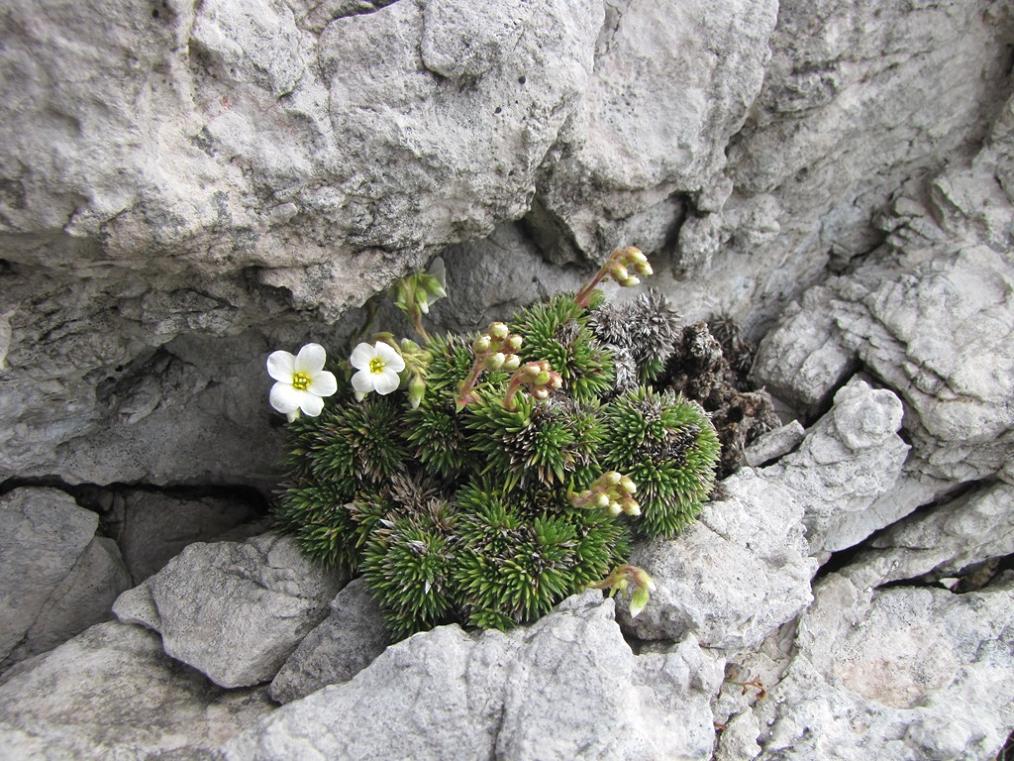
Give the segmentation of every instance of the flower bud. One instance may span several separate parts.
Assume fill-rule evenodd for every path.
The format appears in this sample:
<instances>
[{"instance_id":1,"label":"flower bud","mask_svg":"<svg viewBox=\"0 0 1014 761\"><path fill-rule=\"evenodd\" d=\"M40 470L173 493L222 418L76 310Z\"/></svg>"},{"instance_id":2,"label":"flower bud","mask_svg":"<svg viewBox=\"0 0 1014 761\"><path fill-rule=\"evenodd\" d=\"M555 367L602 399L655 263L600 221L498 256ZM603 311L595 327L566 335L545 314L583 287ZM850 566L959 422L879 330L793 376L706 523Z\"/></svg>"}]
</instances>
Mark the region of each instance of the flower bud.
<instances>
[{"instance_id":1,"label":"flower bud","mask_svg":"<svg viewBox=\"0 0 1014 761\"><path fill-rule=\"evenodd\" d=\"M502 352L498 352L487 358L486 362L489 368L494 370L502 368L506 361L506 357Z\"/></svg>"},{"instance_id":2,"label":"flower bud","mask_svg":"<svg viewBox=\"0 0 1014 761\"><path fill-rule=\"evenodd\" d=\"M476 339L473 345L474 350L478 353L482 353L488 351L491 347L491 339L489 335L482 335Z\"/></svg>"},{"instance_id":3,"label":"flower bud","mask_svg":"<svg viewBox=\"0 0 1014 761\"><path fill-rule=\"evenodd\" d=\"M552 372L550 375L549 387L555 390L561 389L563 384L562 379L559 373Z\"/></svg>"},{"instance_id":4,"label":"flower bud","mask_svg":"<svg viewBox=\"0 0 1014 761\"><path fill-rule=\"evenodd\" d=\"M533 378L539 375L542 371L538 363L530 362L525 365L524 369L524 373Z\"/></svg>"},{"instance_id":5,"label":"flower bud","mask_svg":"<svg viewBox=\"0 0 1014 761\"><path fill-rule=\"evenodd\" d=\"M424 396L426 385L425 380L419 375L413 375L408 386L408 398L412 409L417 409Z\"/></svg>"},{"instance_id":6,"label":"flower bud","mask_svg":"<svg viewBox=\"0 0 1014 761\"><path fill-rule=\"evenodd\" d=\"M619 483L620 487L628 494L634 494L636 491L636 485L634 481L628 476L623 476Z\"/></svg>"},{"instance_id":7,"label":"flower bud","mask_svg":"<svg viewBox=\"0 0 1014 761\"><path fill-rule=\"evenodd\" d=\"M489 327L488 334L494 338L498 339L502 339L506 338L509 332L507 325L501 322L494 322Z\"/></svg>"},{"instance_id":8,"label":"flower bud","mask_svg":"<svg viewBox=\"0 0 1014 761\"><path fill-rule=\"evenodd\" d=\"M644 609L649 599L649 592L647 588L640 587L632 593L629 609L631 617L634 618Z\"/></svg>"},{"instance_id":9,"label":"flower bud","mask_svg":"<svg viewBox=\"0 0 1014 761\"><path fill-rule=\"evenodd\" d=\"M520 363L520 357L516 354L508 355L504 364L504 369L509 370L515 370L519 367Z\"/></svg>"},{"instance_id":10,"label":"flower bud","mask_svg":"<svg viewBox=\"0 0 1014 761\"><path fill-rule=\"evenodd\" d=\"M421 292L417 292L416 298L416 302L419 308L423 314L428 314L429 310L429 305L428 300L426 294Z\"/></svg>"},{"instance_id":11,"label":"flower bud","mask_svg":"<svg viewBox=\"0 0 1014 761\"><path fill-rule=\"evenodd\" d=\"M623 512L632 516L637 516L641 514L639 503L633 499L628 497L623 500Z\"/></svg>"},{"instance_id":12,"label":"flower bud","mask_svg":"<svg viewBox=\"0 0 1014 761\"><path fill-rule=\"evenodd\" d=\"M615 471L610 471L605 473L603 477L606 481L608 483L612 485L616 485L620 483L622 479L622 475Z\"/></svg>"},{"instance_id":13,"label":"flower bud","mask_svg":"<svg viewBox=\"0 0 1014 761\"><path fill-rule=\"evenodd\" d=\"M640 249L632 246L625 249L625 259L632 264L643 264L647 262L647 258Z\"/></svg>"},{"instance_id":14,"label":"flower bud","mask_svg":"<svg viewBox=\"0 0 1014 761\"><path fill-rule=\"evenodd\" d=\"M626 267L618 262L615 262L610 268L610 274L616 281L622 283L630 277Z\"/></svg>"},{"instance_id":15,"label":"flower bud","mask_svg":"<svg viewBox=\"0 0 1014 761\"><path fill-rule=\"evenodd\" d=\"M620 281L620 285L624 287L632 287L637 285L640 283L640 279L635 276L628 276L628 277Z\"/></svg>"},{"instance_id":16,"label":"flower bud","mask_svg":"<svg viewBox=\"0 0 1014 761\"><path fill-rule=\"evenodd\" d=\"M523 339L521 335L513 334L508 337L507 342L509 348L514 351L518 351L523 344Z\"/></svg>"},{"instance_id":17,"label":"flower bud","mask_svg":"<svg viewBox=\"0 0 1014 761\"><path fill-rule=\"evenodd\" d=\"M618 502L612 499L609 504L608 509L610 514L615 517L620 515L622 511L622 505Z\"/></svg>"},{"instance_id":18,"label":"flower bud","mask_svg":"<svg viewBox=\"0 0 1014 761\"><path fill-rule=\"evenodd\" d=\"M544 388L537 388L532 391L532 395L539 400L545 400L548 398L549 394L548 390Z\"/></svg>"},{"instance_id":19,"label":"flower bud","mask_svg":"<svg viewBox=\"0 0 1014 761\"><path fill-rule=\"evenodd\" d=\"M597 496L596 501L597 506L601 508L605 508L609 506L610 502L610 499L608 495L602 493Z\"/></svg>"},{"instance_id":20,"label":"flower bud","mask_svg":"<svg viewBox=\"0 0 1014 761\"><path fill-rule=\"evenodd\" d=\"M534 377L533 382L540 386L544 386L548 384L550 380L550 373L546 371L542 370Z\"/></svg>"},{"instance_id":21,"label":"flower bud","mask_svg":"<svg viewBox=\"0 0 1014 761\"><path fill-rule=\"evenodd\" d=\"M635 265L634 269L637 273L643 276L651 276L653 273L653 269L649 263L645 262L646 263Z\"/></svg>"}]
</instances>

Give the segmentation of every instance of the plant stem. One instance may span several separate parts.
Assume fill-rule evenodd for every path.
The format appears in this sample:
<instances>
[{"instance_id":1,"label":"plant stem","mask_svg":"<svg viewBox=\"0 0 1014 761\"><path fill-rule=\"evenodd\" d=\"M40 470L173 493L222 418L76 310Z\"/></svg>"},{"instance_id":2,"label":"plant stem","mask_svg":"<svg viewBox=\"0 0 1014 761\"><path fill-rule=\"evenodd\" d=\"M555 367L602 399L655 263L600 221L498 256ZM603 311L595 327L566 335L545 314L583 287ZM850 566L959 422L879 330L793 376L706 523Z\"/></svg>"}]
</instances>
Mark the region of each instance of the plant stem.
<instances>
[{"instance_id":1,"label":"plant stem","mask_svg":"<svg viewBox=\"0 0 1014 761\"><path fill-rule=\"evenodd\" d=\"M431 340L431 338L425 329L422 323L421 314L417 307L412 312L413 325L416 332L423 340L427 345Z\"/></svg>"},{"instance_id":2,"label":"plant stem","mask_svg":"<svg viewBox=\"0 0 1014 761\"><path fill-rule=\"evenodd\" d=\"M456 407L459 411L465 407L471 401L472 391L483 369L485 361L485 356L476 356L469 374L459 388L458 396L456 400Z\"/></svg>"},{"instance_id":3,"label":"plant stem","mask_svg":"<svg viewBox=\"0 0 1014 761\"><path fill-rule=\"evenodd\" d=\"M591 294L595 288L608 273L610 268L622 249L616 249L610 255L606 261L593 277L575 296L575 301L579 307L584 308L587 306L587 302Z\"/></svg>"}]
</instances>

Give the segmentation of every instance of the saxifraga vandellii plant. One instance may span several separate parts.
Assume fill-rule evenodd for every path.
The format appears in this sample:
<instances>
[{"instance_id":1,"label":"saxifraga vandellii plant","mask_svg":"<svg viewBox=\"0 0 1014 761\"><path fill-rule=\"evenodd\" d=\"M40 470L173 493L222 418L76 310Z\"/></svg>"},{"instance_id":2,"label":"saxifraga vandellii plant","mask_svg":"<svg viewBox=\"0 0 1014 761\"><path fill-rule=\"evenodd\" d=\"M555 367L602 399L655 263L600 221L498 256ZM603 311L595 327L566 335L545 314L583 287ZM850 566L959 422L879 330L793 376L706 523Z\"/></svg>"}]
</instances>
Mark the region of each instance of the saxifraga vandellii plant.
<instances>
[{"instance_id":1,"label":"saxifraga vandellii plant","mask_svg":"<svg viewBox=\"0 0 1014 761\"><path fill-rule=\"evenodd\" d=\"M289 483L276 502L274 514L307 555L323 564L365 576L395 639L455 620L471 627L504 629L539 618L565 597L590 586L630 593L632 615L642 610L654 585L647 573L626 563L632 535L671 537L694 520L713 487L720 446L709 417L699 405L651 384L665 365L680 329L678 318L663 297L650 293L625 306L605 306L598 284L608 278L623 286L633 286L652 269L638 248L618 248L583 289L532 305L476 335L429 335L422 323L431 303L445 295L443 285L432 275L418 272L395 286L396 304L409 316L420 342L383 333L357 345L349 360L353 371L340 392L338 378L324 370L325 349L312 343L295 355L275 351L268 360L272 406L289 417Z\"/></svg>"}]
</instances>

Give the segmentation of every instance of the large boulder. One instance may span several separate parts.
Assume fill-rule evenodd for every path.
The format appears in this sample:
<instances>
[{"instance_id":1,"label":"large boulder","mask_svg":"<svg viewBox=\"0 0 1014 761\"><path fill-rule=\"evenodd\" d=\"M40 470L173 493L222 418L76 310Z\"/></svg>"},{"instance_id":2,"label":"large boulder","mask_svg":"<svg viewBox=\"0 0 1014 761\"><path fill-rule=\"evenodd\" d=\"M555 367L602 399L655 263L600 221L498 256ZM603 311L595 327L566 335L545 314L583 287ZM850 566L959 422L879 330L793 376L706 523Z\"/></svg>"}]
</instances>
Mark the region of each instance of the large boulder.
<instances>
[{"instance_id":1,"label":"large boulder","mask_svg":"<svg viewBox=\"0 0 1014 761\"><path fill-rule=\"evenodd\" d=\"M415 635L391 647L351 682L329 687L287 705L225 745L224 756L231 761L264 761L310 755L332 758L433 760L507 758L517 761L569 761L577 757L639 761L710 758L714 738L709 701L722 681L722 661L706 653L691 636L665 653L634 656L613 619L613 603L595 592L569 600L532 626L504 634L494 631L472 636L452 625Z\"/></svg>"},{"instance_id":2,"label":"large boulder","mask_svg":"<svg viewBox=\"0 0 1014 761\"><path fill-rule=\"evenodd\" d=\"M112 609L122 622L142 624L160 633L166 653L206 674L217 685L232 688L270 682L302 639L327 615L327 606L344 580L307 560L291 538L268 534L243 542L193 543L154 576L120 596Z\"/></svg>"}]
</instances>

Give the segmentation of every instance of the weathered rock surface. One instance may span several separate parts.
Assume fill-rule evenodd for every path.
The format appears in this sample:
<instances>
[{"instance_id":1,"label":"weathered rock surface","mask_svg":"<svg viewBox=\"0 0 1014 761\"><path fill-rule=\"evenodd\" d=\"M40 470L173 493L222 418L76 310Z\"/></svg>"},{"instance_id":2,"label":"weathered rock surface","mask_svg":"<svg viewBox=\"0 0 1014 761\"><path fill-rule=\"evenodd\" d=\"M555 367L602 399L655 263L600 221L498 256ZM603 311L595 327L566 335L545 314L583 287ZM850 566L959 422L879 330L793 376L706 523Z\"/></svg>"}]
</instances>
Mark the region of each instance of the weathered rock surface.
<instances>
[{"instance_id":1,"label":"weathered rock surface","mask_svg":"<svg viewBox=\"0 0 1014 761\"><path fill-rule=\"evenodd\" d=\"M588 758L630 759L709 759L714 735L708 703L722 679L722 662L701 649L691 636L665 654L634 656L613 620L613 603L593 592L570 600L532 626L505 635L494 631L471 637L456 626L445 626L414 636L391 647L351 682L326 688L283 707L262 723L232 740L223 749L229 761L261 761L305 757L427 760L509 758L517 761Z\"/></svg>"},{"instance_id":2,"label":"weathered rock surface","mask_svg":"<svg viewBox=\"0 0 1014 761\"><path fill-rule=\"evenodd\" d=\"M203 676L165 656L157 635L139 627L110 622L93 627L49 653L23 663L6 673L0 683L0 756L6 759L60 761L72 759L208 759L218 745L271 711L273 706L264 689L226 691L209 683Z\"/></svg>"},{"instance_id":3,"label":"weathered rock surface","mask_svg":"<svg viewBox=\"0 0 1014 761\"><path fill-rule=\"evenodd\" d=\"M343 580L322 570L305 558L291 538L268 534L239 543L192 544L154 576L120 596L112 610L122 622L142 624L160 633L166 653L206 674L213 682L224 687L243 687L271 681L300 641L326 616L327 606Z\"/></svg>"},{"instance_id":4,"label":"weathered rock surface","mask_svg":"<svg viewBox=\"0 0 1014 761\"><path fill-rule=\"evenodd\" d=\"M937 578L957 575L970 566L992 559L1014 555L1014 487L1004 483L997 483L972 492L894 525L873 539L855 561L841 571L858 586L871 587L889 582L917 578L930 573Z\"/></svg>"},{"instance_id":5,"label":"weathered rock surface","mask_svg":"<svg viewBox=\"0 0 1014 761\"><path fill-rule=\"evenodd\" d=\"M78 506L68 494L55 489L22 487L0 497L0 669L57 645L92 625L109 617L115 597L129 585L129 577L115 543L106 538L95 536L99 516Z\"/></svg>"},{"instance_id":6,"label":"weathered rock surface","mask_svg":"<svg viewBox=\"0 0 1014 761\"><path fill-rule=\"evenodd\" d=\"M886 244L852 273L831 279L806 294L799 306L762 342L754 368L754 377L791 401L810 409L830 392L853 363L861 363L901 397L907 406L906 425L912 436L917 473L944 481L959 482L987 478L1001 471L1014 454L1014 343L1009 339L1014 333L1014 262L1009 255L1014 238L1014 208L1007 171L1014 118L1014 104L1008 100L982 150L966 166L958 166L933 180L920 199L901 196L879 225L890 234Z\"/></svg>"},{"instance_id":7,"label":"weathered rock surface","mask_svg":"<svg viewBox=\"0 0 1014 761\"><path fill-rule=\"evenodd\" d=\"M231 498L211 496L181 496L166 492L139 490L118 490L109 494L104 515L105 524L121 549L124 561L135 583L140 582L157 572L173 557L191 543L214 540L224 533L256 518L259 514L250 503L235 497Z\"/></svg>"},{"instance_id":8,"label":"weathered rock surface","mask_svg":"<svg viewBox=\"0 0 1014 761\"><path fill-rule=\"evenodd\" d=\"M911 760L931 758L993 759L1003 743L1014 720L1014 667L1009 656L1014 633L1009 614L1014 595L1012 579L979 592L957 595L938 589L902 587L874 591L857 587L844 577L832 573L815 589L815 603L800 621L796 655L785 676L755 707L757 734L757 752L740 758L775 759L855 759L872 756Z\"/></svg>"},{"instance_id":9,"label":"weathered rock surface","mask_svg":"<svg viewBox=\"0 0 1014 761\"><path fill-rule=\"evenodd\" d=\"M723 482L723 497L706 505L698 522L675 540L651 540L635 546L631 562L646 569L658 585L649 605L633 620L621 605L620 618L625 628L640 638L677 640L690 633L706 647L729 648L755 647L780 625L796 616L811 601L810 580L818 565L810 559L802 525L803 507L793 492L776 479L768 478L763 470L745 468Z\"/></svg>"},{"instance_id":10,"label":"weathered rock surface","mask_svg":"<svg viewBox=\"0 0 1014 761\"><path fill-rule=\"evenodd\" d=\"M885 389L873 389L866 381L855 378L835 394L833 407L808 433L798 451L784 458L765 472L782 484L802 505L811 555L819 556L851 546L902 516L870 511L877 498L891 491L902 469L909 447L897 434L902 422L903 407L895 394Z\"/></svg>"},{"instance_id":11,"label":"weathered rock surface","mask_svg":"<svg viewBox=\"0 0 1014 761\"><path fill-rule=\"evenodd\" d=\"M360 577L347 584L330 603L330 612L327 618L304 638L275 677L270 686L271 697L281 703L287 703L306 696L326 686L346 682L371 663L388 646L389 638L382 612L370 593L364 578Z\"/></svg>"},{"instance_id":12,"label":"weathered rock surface","mask_svg":"<svg viewBox=\"0 0 1014 761\"><path fill-rule=\"evenodd\" d=\"M793 421L761 435L745 449L744 454L746 464L753 467L762 466L794 450L805 438L805 430L798 420Z\"/></svg>"}]
</instances>

